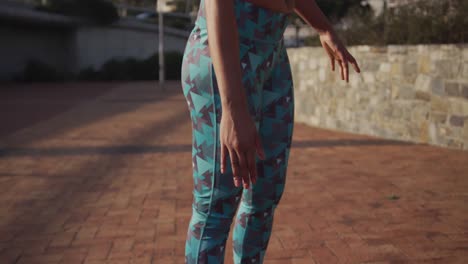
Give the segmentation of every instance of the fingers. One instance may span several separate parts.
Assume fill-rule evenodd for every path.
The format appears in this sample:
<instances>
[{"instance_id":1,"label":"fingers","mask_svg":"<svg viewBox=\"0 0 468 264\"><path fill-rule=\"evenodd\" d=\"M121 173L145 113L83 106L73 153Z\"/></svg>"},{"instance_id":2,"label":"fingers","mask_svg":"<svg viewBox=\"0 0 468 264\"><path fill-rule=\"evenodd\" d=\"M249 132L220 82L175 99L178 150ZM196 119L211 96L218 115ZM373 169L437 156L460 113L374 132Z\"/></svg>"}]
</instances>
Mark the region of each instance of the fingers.
<instances>
[{"instance_id":1,"label":"fingers","mask_svg":"<svg viewBox=\"0 0 468 264\"><path fill-rule=\"evenodd\" d=\"M221 167L221 173L225 173L227 169L226 165L227 155L229 153L234 185L237 187L241 187L241 181L244 188L249 188L251 184L256 182L257 177L256 158L256 152L261 159L265 159L265 154L258 131L253 126L252 137L253 141L240 143L238 140L234 140L231 144L221 142L221 161L220 159Z\"/></svg>"},{"instance_id":2,"label":"fingers","mask_svg":"<svg viewBox=\"0 0 468 264\"><path fill-rule=\"evenodd\" d=\"M249 151L246 156L247 160L247 164L250 177L250 180L254 183L256 182L257 174L256 164L255 159L255 151Z\"/></svg>"},{"instance_id":3,"label":"fingers","mask_svg":"<svg viewBox=\"0 0 468 264\"><path fill-rule=\"evenodd\" d=\"M225 171L226 154L228 151L231 158L231 164L232 168L234 185L237 187L240 187L242 181L243 188L249 188L250 182L255 183L257 178L257 174L255 154L257 153L261 159L265 159L265 154L263 149L261 146L261 142L260 138L257 133L255 141L255 149L253 148L247 151L242 151L234 149L230 150L227 147L223 146L221 150L221 172L224 173Z\"/></svg>"},{"instance_id":4,"label":"fingers","mask_svg":"<svg viewBox=\"0 0 468 264\"><path fill-rule=\"evenodd\" d=\"M240 187L242 182L243 182L243 186L244 188L248 188L250 184L249 177L249 172L248 163L246 157L240 152L234 150L230 150L228 149L230 155L231 161L231 168L232 166L234 184L236 187Z\"/></svg>"},{"instance_id":5,"label":"fingers","mask_svg":"<svg viewBox=\"0 0 468 264\"><path fill-rule=\"evenodd\" d=\"M227 149L225 145L223 143L221 146L221 173L225 173L226 163L226 159Z\"/></svg>"},{"instance_id":6,"label":"fingers","mask_svg":"<svg viewBox=\"0 0 468 264\"><path fill-rule=\"evenodd\" d=\"M354 70L358 73L360 73L360 69L355 59L351 54L347 53L346 56L341 53L337 54L337 59L339 63L340 67L340 71L341 79L347 81L345 82L349 83L349 67L348 63L349 63L353 66ZM329 54L330 59L332 60L332 64L334 64L334 62L335 58ZM334 69L334 65L332 65L332 70Z\"/></svg>"},{"instance_id":7,"label":"fingers","mask_svg":"<svg viewBox=\"0 0 468 264\"><path fill-rule=\"evenodd\" d=\"M265 159L265 153L263 148L261 139L258 133L256 135L255 143L256 151L260 158L263 160Z\"/></svg>"},{"instance_id":8,"label":"fingers","mask_svg":"<svg viewBox=\"0 0 468 264\"><path fill-rule=\"evenodd\" d=\"M234 185L238 188L241 184L241 171L239 161L239 159L236 152L230 149L228 149L231 162L231 166L232 168Z\"/></svg>"},{"instance_id":9,"label":"fingers","mask_svg":"<svg viewBox=\"0 0 468 264\"><path fill-rule=\"evenodd\" d=\"M357 73L360 73L361 72L357 62L354 57L350 55L352 57L349 60L354 69Z\"/></svg>"},{"instance_id":10,"label":"fingers","mask_svg":"<svg viewBox=\"0 0 468 264\"><path fill-rule=\"evenodd\" d=\"M345 47L341 45L337 45L335 42L331 41L331 48L326 38L325 40L321 41L323 47L325 48L326 52L329 57L333 72L335 69L335 60L339 61L338 62L340 67L340 71L341 79L349 83L349 67L348 63L350 63L356 72L360 74L360 69L354 57L347 51Z\"/></svg>"},{"instance_id":11,"label":"fingers","mask_svg":"<svg viewBox=\"0 0 468 264\"><path fill-rule=\"evenodd\" d=\"M342 60L339 61L340 66L340 70L341 80L344 80L345 79L345 75L344 64Z\"/></svg>"},{"instance_id":12,"label":"fingers","mask_svg":"<svg viewBox=\"0 0 468 264\"><path fill-rule=\"evenodd\" d=\"M240 172L242 180L243 180L243 187L248 189L250 181L249 180L249 173L247 157L246 156L244 151L244 153L240 152L236 152L239 159Z\"/></svg>"},{"instance_id":13,"label":"fingers","mask_svg":"<svg viewBox=\"0 0 468 264\"><path fill-rule=\"evenodd\" d=\"M344 57L342 57L338 60L340 61L341 79L344 80L348 83L349 83L349 67L348 62L352 63L351 59L348 59ZM358 73L360 72L360 70L357 65L356 61L351 57L354 62L353 66Z\"/></svg>"},{"instance_id":14,"label":"fingers","mask_svg":"<svg viewBox=\"0 0 468 264\"><path fill-rule=\"evenodd\" d=\"M345 79L348 84L349 81L349 70L348 61L346 60L344 61L345 73Z\"/></svg>"},{"instance_id":15,"label":"fingers","mask_svg":"<svg viewBox=\"0 0 468 264\"><path fill-rule=\"evenodd\" d=\"M324 44L325 49L327 54L329 57L332 69L332 71L335 71L335 60L334 53L330 47L326 44Z\"/></svg>"}]
</instances>

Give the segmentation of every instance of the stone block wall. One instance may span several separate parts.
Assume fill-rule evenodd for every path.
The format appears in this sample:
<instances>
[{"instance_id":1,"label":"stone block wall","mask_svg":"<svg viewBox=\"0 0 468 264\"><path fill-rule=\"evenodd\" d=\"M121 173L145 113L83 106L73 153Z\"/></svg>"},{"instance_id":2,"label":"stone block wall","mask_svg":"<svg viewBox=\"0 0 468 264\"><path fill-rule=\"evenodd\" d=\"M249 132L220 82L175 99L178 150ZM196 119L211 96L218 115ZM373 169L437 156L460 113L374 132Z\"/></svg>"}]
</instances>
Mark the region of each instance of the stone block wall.
<instances>
[{"instance_id":1,"label":"stone block wall","mask_svg":"<svg viewBox=\"0 0 468 264\"><path fill-rule=\"evenodd\" d=\"M350 80L348 84L340 78L339 68L332 73L329 60L322 47L289 48L288 53L293 72L293 79L295 87L296 121L305 123L315 126L392 139L415 142L468 150L468 45L434 45L392 46L383 47L363 46L348 47L358 62L362 71L360 75L350 69Z\"/></svg>"}]
</instances>

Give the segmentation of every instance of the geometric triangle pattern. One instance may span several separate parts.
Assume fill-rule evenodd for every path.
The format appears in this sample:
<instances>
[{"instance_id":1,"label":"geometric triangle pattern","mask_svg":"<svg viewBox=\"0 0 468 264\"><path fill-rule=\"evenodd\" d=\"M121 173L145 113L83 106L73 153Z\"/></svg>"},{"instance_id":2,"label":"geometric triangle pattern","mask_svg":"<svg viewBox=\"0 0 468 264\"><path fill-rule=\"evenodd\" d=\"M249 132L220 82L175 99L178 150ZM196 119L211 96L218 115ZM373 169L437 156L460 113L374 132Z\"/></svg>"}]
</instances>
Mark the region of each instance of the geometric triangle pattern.
<instances>
[{"instance_id":1,"label":"geometric triangle pattern","mask_svg":"<svg viewBox=\"0 0 468 264\"><path fill-rule=\"evenodd\" d=\"M265 160L256 159L258 174L257 182L248 189L234 186L230 158L227 156L226 173L220 173L220 159L219 126L222 114L221 103L216 77L209 50L204 7L205 0L201 0L197 19L186 45L183 58L181 74L181 86L186 99L192 123L192 148L193 192L192 214L188 228L185 247L185 264L224 264L225 248L231 225L234 220L233 237L234 263L263 263L264 258L271 234L275 209L278 205L285 187L287 166L293 131L294 117L294 100L292 76L288 58L282 37L288 21L288 15L262 8L244 0L235 0L235 11L239 35L239 51L243 88L247 97L249 110L261 137L265 154Z\"/></svg>"}]
</instances>

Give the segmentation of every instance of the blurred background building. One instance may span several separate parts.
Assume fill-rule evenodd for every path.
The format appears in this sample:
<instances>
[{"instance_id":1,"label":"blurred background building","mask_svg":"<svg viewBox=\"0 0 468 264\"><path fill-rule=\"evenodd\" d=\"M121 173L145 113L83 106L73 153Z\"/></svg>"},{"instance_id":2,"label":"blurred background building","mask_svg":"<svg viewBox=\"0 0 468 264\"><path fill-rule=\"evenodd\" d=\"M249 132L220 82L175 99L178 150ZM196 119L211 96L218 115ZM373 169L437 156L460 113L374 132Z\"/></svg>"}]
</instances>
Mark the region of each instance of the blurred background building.
<instances>
[{"instance_id":1,"label":"blurred background building","mask_svg":"<svg viewBox=\"0 0 468 264\"><path fill-rule=\"evenodd\" d=\"M155 2L146 0L136 1L114 1L115 4L99 0L5 0L0 3L0 15L2 40L0 44L0 53L3 59L0 65L0 80L39 79L53 78L60 75L66 78L73 75L90 77L104 66L115 68L123 65L111 65L119 60L135 60L148 69L147 75L157 74L157 61L155 57L158 49L158 29L155 17ZM174 20L168 20L165 29L165 51L179 54L183 51L188 34L187 26L190 22L190 17L179 16ZM175 9L171 5L167 5L166 12ZM167 62L176 67L176 62ZM123 74L114 73L115 77Z\"/></svg>"},{"instance_id":2,"label":"blurred background building","mask_svg":"<svg viewBox=\"0 0 468 264\"><path fill-rule=\"evenodd\" d=\"M0 52L5 59L0 65L0 80L25 79L38 78L31 76L24 76L41 68L45 71L39 75L60 75L83 75L89 78L89 74L99 70L108 63L126 59L143 60L156 56L158 39L157 16L155 12L156 0L113 0L109 2L101 0L5 0L0 3L0 21L6 22L0 27L5 39L0 45ZM166 42L165 49L181 53L185 46L186 38L193 25L200 0L172 0L164 2ZM317 36L313 29L306 25L297 17L293 17L292 22L285 32L285 44L289 47L297 47L316 43ZM318 1L320 5L325 5L326 11L339 28L341 17L353 8L362 6L362 1L349 1L345 4L337 5L329 4L325 1ZM385 1L371 0L373 9L382 9ZM59 69L56 74L52 74L53 69ZM178 63L171 63L175 68ZM345 27L347 22L341 22ZM125 74L111 74L121 76ZM151 71L148 75L155 73Z\"/></svg>"}]
</instances>

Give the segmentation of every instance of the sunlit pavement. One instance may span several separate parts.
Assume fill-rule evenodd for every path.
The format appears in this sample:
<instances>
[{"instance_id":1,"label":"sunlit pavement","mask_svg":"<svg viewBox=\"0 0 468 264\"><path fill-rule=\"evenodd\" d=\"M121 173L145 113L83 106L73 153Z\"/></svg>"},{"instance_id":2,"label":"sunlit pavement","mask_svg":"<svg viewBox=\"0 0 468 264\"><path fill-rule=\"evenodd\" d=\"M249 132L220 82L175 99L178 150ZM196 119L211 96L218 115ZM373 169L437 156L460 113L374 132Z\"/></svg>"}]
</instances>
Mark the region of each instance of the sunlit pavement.
<instances>
[{"instance_id":1,"label":"sunlit pavement","mask_svg":"<svg viewBox=\"0 0 468 264\"><path fill-rule=\"evenodd\" d=\"M187 106L178 82L172 82L162 91L155 82L62 84L24 86L15 92L14 87L0 89L2 125L0 143L0 263L136 263L179 264L184 262L184 243L191 210L192 195L191 160L191 125ZM273 231L266 257L265 264L363 263L468 263L468 152L337 132L295 124L294 140L285 192L276 212ZM232 244L229 239L225 263L232 263ZM68 92L56 92L59 88Z\"/></svg>"}]
</instances>

